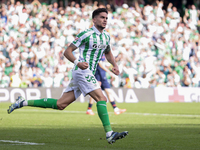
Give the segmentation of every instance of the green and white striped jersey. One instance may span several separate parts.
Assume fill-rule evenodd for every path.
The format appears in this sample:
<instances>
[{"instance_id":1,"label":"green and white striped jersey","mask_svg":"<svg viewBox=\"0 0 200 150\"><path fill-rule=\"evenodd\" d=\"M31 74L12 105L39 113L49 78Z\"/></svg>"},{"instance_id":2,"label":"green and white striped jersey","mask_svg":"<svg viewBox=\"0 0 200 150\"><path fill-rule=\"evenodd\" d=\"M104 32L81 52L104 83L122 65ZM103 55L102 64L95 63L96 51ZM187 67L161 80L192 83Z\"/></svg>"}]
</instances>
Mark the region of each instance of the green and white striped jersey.
<instances>
[{"instance_id":1,"label":"green and white striped jersey","mask_svg":"<svg viewBox=\"0 0 200 150\"><path fill-rule=\"evenodd\" d=\"M108 32L104 30L102 33L97 30L95 26L93 26L93 27L82 32L77 35L75 39L72 43L77 47L79 47L80 56L79 57L79 61L82 62L86 62L89 64L89 68L95 75L97 65L101 58L105 50L110 43L110 36ZM74 69L77 70L78 68L76 65Z\"/></svg>"}]
</instances>

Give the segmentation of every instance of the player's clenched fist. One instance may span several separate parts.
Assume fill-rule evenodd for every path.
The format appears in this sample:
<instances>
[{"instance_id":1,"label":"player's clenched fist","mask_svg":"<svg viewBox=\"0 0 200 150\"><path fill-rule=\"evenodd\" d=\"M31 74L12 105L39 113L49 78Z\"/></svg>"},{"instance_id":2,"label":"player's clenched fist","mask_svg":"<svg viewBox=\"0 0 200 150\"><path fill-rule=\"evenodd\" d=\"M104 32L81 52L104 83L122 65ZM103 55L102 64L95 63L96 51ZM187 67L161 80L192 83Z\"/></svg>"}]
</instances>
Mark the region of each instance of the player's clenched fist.
<instances>
[{"instance_id":1,"label":"player's clenched fist","mask_svg":"<svg viewBox=\"0 0 200 150\"><path fill-rule=\"evenodd\" d=\"M112 68L112 72L116 75L119 75L119 70L117 66L116 66Z\"/></svg>"},{"instance_id":2,"label":"player's clenched fist","mask_svg":"<svg viewBox=\"0 0 200 150\"><path fill-rule=\"evenodd\" d=\"M79 68L83 70L88 68L88 66L89 66L87 62L79 62L77 65Z\"/></svg>"}]
</instances>

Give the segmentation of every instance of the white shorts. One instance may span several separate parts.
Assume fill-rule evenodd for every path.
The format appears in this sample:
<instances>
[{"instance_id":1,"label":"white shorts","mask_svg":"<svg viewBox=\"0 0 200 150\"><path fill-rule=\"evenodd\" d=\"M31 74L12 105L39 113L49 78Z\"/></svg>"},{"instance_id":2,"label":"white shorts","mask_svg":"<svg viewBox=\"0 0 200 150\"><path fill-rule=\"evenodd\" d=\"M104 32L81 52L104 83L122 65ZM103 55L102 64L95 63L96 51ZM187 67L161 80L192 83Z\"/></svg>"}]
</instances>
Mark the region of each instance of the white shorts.
<instances>
[{"instance_id":1,"label":"white shorts","mask_svg":"<svg viewBox=\"0 0 200 150\"><path fill-rule=\"evenodd\" d=\"M74 89L75 98L77 99L81 94L81 93L85 96L92 91L93 91L100 88L100 86L98 82L95 77L89 69L84 69L86 70L77 69L79 70L73 70L72 74L72 78L68 86L65 90L64 92L66 92L73 91Z\"/></svg>"}]
</instances>

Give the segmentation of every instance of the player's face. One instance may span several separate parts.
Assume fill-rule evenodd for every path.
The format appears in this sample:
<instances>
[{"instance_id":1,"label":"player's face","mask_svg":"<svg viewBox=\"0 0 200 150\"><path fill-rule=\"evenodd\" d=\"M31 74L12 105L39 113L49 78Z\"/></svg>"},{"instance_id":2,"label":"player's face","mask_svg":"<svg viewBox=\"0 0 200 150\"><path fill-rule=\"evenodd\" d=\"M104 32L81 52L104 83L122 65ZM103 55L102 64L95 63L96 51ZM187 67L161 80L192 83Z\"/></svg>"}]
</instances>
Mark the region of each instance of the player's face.
<instances>
[{"instance_id":1,"label":"player's face","mask_svg":"<svg viewBox=\"0 0 200 150\"><path fill-rule=\"evenodd\" d=\"M102 30L106 27L107 23L107 21L108 17L106 16L108 16L106 12L101 12L100 14L93 19L94 24L97 29Z\"/></svg>"}]
</instances>

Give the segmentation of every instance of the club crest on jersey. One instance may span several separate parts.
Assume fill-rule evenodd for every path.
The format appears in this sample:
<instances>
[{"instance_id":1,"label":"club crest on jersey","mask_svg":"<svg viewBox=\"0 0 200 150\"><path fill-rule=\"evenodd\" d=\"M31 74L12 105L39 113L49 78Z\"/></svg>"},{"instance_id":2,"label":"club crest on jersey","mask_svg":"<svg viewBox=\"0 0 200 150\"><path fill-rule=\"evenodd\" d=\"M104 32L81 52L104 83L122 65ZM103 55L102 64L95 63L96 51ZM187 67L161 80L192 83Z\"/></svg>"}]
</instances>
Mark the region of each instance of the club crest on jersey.
<instances>
[{"instance_id":1,"label":"club crest on jersey","mask_svg":"<svg viewBox=\"0 0 200 150\"><path fill-rule=\"evenodd\" d=\"M93 46L93 49L98 49L96 48L101 49L105 49L106 47L106 45L101 45L93 44L92 48Z\"/></svg>"},{"instance_id":2,"label":"club crest on jersey","mask_svg":"<svg viewBox=\"0 0 200 150\"><path fill-rule=\"evenodd\" d=\"M97 42L97 39L96 38L92 39L95 41L93 42Z\"/></svg>"},{"instance_id":3,"label":"club crest on jersey","mask_svg":"<svg viewBox=\"0 0 200 150\"><path fill-rule=\"evenodd\" d=\"M76 37L75 40L76 41L80 38Z\"/></svg>"}]
</instances>

